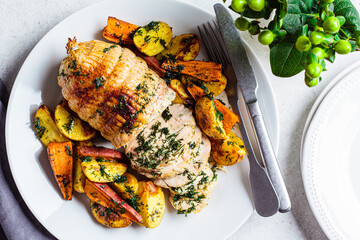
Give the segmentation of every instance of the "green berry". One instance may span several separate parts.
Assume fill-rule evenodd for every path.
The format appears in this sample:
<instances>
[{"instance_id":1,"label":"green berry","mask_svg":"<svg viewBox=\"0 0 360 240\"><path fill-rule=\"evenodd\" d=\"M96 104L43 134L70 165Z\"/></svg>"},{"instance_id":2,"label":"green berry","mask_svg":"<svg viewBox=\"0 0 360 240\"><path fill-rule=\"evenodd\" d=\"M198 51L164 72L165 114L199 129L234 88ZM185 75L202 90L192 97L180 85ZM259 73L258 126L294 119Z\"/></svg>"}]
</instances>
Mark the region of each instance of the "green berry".
<instances>
[{"instance_id":1,"label":"green berry","mask_svg":"<svg viewBox=\"0 0 360 240\"><path fill-rule=\"evenodd\" d=\"M250 23L250 26L249 30L248 30L251 35L256 35L260 33L260 27L256 21L254 21Z\"/></svg>"},{"instance_id":2,"label":"green berry","mask_svg":"<svg viewBox=\"0 0 360 240\"><path fill-rule=\"evenodd\" d=\"M340 22L338 18L334 17L329 17L324 21L323 25L324 31L328 33L334 34L338 32L340 28Z\"/></svg>"},{"instance_id":3,"label":"green berry","mask_svg":"<svg viewBox=\"0 0 360 240\"><path fill-rule=\"evenodd\" d=\"M306 66L305 70L307 75L311 78L313 79L314 78L319 78L322 71L322 66L318 63L314 62L316 63L312 63Z\"/></svg>"},{"instance_id":4,"label":"green berry","mask_svg":"<svg viewBox=\"0 0 360 240\"><path fill-rule=\"evenodd\" d=\"M351 44L348 41L344 40L339 40L335 45L334 49L336 53L341 54L347 54L351 52L352 48Z\"/></svg>"},{"instance_id":5,"label":"green berry","mask_svg":"<svg viewBox=\"0 0 360 240\"><path fill-rule=\"evenodd\" d=\"M329 4L333 2L335 0L322 0L323 3Z\"/></svg>"},{"instance_id":6,"label":"green berry","mask_svg":"<svg viewBox=\"0 0 360 240\"><path fill-rule=\"evenodd\" d=\"M232 0L231 7L234 11L239 12L244 12L246 9L248 3L247 0Z\"/></svg>"},{"instance_id":7,"label":"green berry","mask_svg":"<svg viewBox=\"0 0 360 240\"><path fill-rule=\"evenodd\" d=\"M265 0L249 0L248 2L248 6L254 11L258 12L262 11L265 7Z\"/></svg>"},{"instance_id":8,"label":"green berry","mask_svg":"<svg viewBox=\"0 0 360 240\"><path fill-rule=\"evenodd\" d=\"M316 47L312 49L311 52L315 54L318 58L319 59L324 59L326 57L326 53L325 52L322 48L318 47Z\"/></svg>"},{"instance_id":9,"label":"green berry","mask_svg":"<svg viewBox=\"0 0 360 240\"><path fill-rule=\"evenodd\" d=\"M298 50L302 52L305 52L309 50L311 46L311 43L308 37L304 36L299 36L297 40L295 45Z\"/></svg>"},{"instance_id":10,"label":"green berry","mask_svg":"<svg viewBox=\"0 0 360 240\"><path fill-rule=\"evenodd\" d=\"M313 45L316 45L321 44L324 38L324 34L320 32L316 31L312 31L314 32L311 32L309 37L310 41Z\"/></svg>"},{"instance_id":11,"label":"green berry","mask_svg":"<svg viewBox=\"0 0 360 240\"><path fill-rule=\"evenodd\" d=\"M258 39L259 42L264 45L270 45L274 40L274 36L273 32L269 30L264 30L266 31L263 31L259 34Z\"/></svg>"},{"instance_id":12,"label":"green berry","mask_svg":"<svg viewBox=\"0 0 360 240\"><path fill-rule=\"evenodd\" d=\"M240 17L235 20L235 25L239 30L244 31L248 30L250 27L250 22L245 18Z\"/></svg>"},{"instance_id":13,"label":"green berry","mask_svg":"<svg viewBox=\"0 0 360 240\"><path fill-rule=\"evenodd\" d=\"M316 86L319 82L319 78L315 78L311 79L312 78L305 77L305 83L308 87L312 87Z\"/></svg>"}]
</instances>

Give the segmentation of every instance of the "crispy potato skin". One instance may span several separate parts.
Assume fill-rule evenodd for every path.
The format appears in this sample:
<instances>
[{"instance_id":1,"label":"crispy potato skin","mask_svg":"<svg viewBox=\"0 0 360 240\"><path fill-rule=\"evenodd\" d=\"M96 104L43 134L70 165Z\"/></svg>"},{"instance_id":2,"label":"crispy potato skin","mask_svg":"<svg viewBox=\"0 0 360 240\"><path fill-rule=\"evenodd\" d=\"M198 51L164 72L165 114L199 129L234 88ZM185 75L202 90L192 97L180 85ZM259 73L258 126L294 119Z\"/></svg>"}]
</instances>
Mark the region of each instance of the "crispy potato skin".
<instances>
[{"instance_id":1,"label":"crispy potato skin","mask_svg":"<svg viewBox=\"0 0 360 240\"><path fill-rule=\"evenodd\" d=\"M99 158L85 157L81 157L82 161L81 166L84 173L89 180L93 182L104 183L113 181L123 174L124 174L127 169L127 165L116 161L107 159Z\"/></svg>"},{"instance_id":2,"label":"crispy potato skin","mask_svg":"<svg viewBox=\"0 0 360 240\"><path fill-rule=\"evenodd\" d=\"M200 49L200 42L198 36L192 33L188 34L184 34L174 37L164 51L163 51L156 57L160 60L170 58L182 60L187 61L194 60L198 54Z\"/></svg>"},{"instance_id":3,"label":"crispy potato skin","mask_svg":"<svg viewBox=\"0 0 360 240\"><path fill-rule=\"evenodd\" d=\"M103 225L104 225L111 228L121 228L128 227L133 222L129 219L121 216L121 214L118 214L117 210L116 210L112 208L107 208L93 201L92 200L90 204L91 206L91 211L96 220Z\"/></svg>"},{"instance_id":4,"label":"crispy potato skin","mask_svg":"<svg viewBox=\"0 0 360 240\"><path fill-rule=\"evenodd\" d=\"M140 215L143 217L143 225L148 228L153 228L157 227L160 223L164 214L165 210L165 201L164 194L161 188L157 186L151 181L140 181L138 190Z\"/></svg>"},{"instance_id":5,"label":"crispy potato skin","mask_svg":"<svg viewBox=\"0 0 360 240\"><path fill-rule=\"evenodd\" d=\"M71 200L73 191L73 172L72 141L62 142L60 143L56 142L52 142L48 145L47 152L50 163L55 177L65 200Z\"/></svg>"},{"instance_id":6,"label":"crispy potato skin","mask_svg":"<svg viewBox=\"0 0 360 240\"><path fill-rule=\"evenodd\" d=\"M230 166L235 164L239 162L244 158L246 154L246 150L241 139L234 133L230 132L228 135L227 139L223 140L218 140L212 139L211 142L212 147L211 149L211 153L213 157L216 162L223 165Z\"/></svg>"},{"instance_id":7,"label":"crispy potato skin","mask_svg":"<svg viewBox=\"0 0 360 240\"><path fill-rule=\"evenodd\" d=\"M122 175L123 179L124 180L120 181L113 182L109 184L114 191L122 197L122 198L127 199L131 198L137 192L138 188L138 181L136 177L132 174L126 172Z\"/></svg>"},{"instance_id":8,"label":"crispy potato skin","mask_svg":"<svg viewBox=\"0 0 360 240\"><path fill-rule=\"evenodd\" d=\"M216 109L215 105L213 100L206 96L204 96L197 100L195 107L195 113L197 122L200 127L205 134L209 137L215 139L226 139L226 134L222 123L221 112Z\"/></svg>"},{"instance_id":9,"label":"crispy potato skin","mask_svg":"<svg viewBox=\"0 0 360 240\"><path fill-rule=\"evenodd\" d=\"M69 140L64 136L61 133L57 127L55 123L53 115L51 111L47 106L43 105L41 105L37 111L35 117L33 124L37 136L46 147L48 146L50 142L64 142Z\"/></svg>"},{"instance_id":10,"label":"crispy potato skin","mask_svg":"<svg viewBox=\"0 0 360 240\"><path fill-rule=\"evenodd\" d=\"M68 138L75 141L84 141L89 140L96 136L96 131L88 125L89 124L81 120L75 116L76 114L71 111L67 104L66 100L64 100L59 104L57 106L55 112L55 119L56 125L62 134Z\"/></svg>"},{"instance_id":11,"label":"crispy potato skin","mask_svg":"<svg viewBox=\"0 0 360 240\"><path fill-rule=\"evenodd\" d=\"M152 21L148 25L138 28L133 37L134 44L138 50L148 56L154 56L158 54L164 50L166 46L170 43L173 35L171 27L167 24L163 22L157 21Z\"/></svg>"}]
</instances>

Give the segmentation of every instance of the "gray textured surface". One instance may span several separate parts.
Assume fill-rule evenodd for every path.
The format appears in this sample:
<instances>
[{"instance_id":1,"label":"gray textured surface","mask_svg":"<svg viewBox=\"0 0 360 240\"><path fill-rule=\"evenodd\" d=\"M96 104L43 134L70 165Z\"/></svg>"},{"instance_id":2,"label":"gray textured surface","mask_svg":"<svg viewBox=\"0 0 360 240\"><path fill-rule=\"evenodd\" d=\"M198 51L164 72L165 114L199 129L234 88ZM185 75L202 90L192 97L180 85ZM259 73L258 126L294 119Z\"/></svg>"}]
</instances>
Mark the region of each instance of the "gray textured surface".
<instances>
[{"instance_id":1,"label":"gray textured surface","mask_svg":"<svg viewBox=\"0 0 360 240\"><path fill-rule=\"evenodd\" d=\"M292 200L293 208L291 212L286 214L278 214L269 218L262 218L254 213L240 229L230 237L231 240L240 239L275 239L279 240L296 239L312 239L321 240L326 238L315 219L311 211L304 192L299 162L301 138L305 121L312 105L318 95L331 79L353 62L360 59L360 53L355 53L350 56L339 56L333 65L328 64L328 71L322 74L324 80L318 87L310 89L305 86L302 74L291 78L283 79L273 76L270 69L268 48L259 44L256 39L252 40L246 32L242 35L256 53L271 80L277 102L280 124L280 145L278 159ZM66 17L80 9L98 1L94 0L83 1L79 0L34 1L20 0L8 1L0 0L0 57L0 77L5 83L6 87L10 90L21 66L27 56L35 45L49 30ZM183 0L186 2L190 2L212 12L212 4L222 1L208 0Z\"/></svg>"}]
</instances>

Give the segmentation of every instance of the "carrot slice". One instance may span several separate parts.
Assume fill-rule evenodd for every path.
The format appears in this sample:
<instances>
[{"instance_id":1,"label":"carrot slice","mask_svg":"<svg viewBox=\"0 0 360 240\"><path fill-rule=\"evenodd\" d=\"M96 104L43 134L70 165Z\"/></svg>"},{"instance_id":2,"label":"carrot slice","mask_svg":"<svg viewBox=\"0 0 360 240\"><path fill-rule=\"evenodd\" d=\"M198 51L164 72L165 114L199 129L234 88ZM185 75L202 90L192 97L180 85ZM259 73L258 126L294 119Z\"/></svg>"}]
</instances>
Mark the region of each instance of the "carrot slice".
<instances>
[{"instance_id":1,"label":"carrot slice","mask_svg":"<svg viewBox=\"0 0 360 240\"><path fill-rule=\"evenodd\" d=\"M103 32L103 37L110 41L111 41L116 43L134 45L133 41L132 34L137 30L139 26L120 20L114 17L109 16L108 19L107 24L104 29Z\"/></svg>"},{"instance_id":2,"label":"carrot slice","mask_svg":"<svg viewBox=\"0 0 360 240\"><path fill-rule=\"evenodd\" d=\"M66 142L62 142L60 143L56 142L52 142L48 145L47 152L50 163L53 170L54 174L62 193L65 200L72 200L73 182L73 169L72 144L71 140Z\"/></svg>"},{"instance_id":3,"label":"carrot slice","mask_svg":"<svg viewBox=\"0 0 360 240\"><path fill-rule=\"evenodd\" d=\"M91 181L87 179L85 186L85 192L88 197L93 201L107 208L112 208L117 210L121 216L126 217L139 224L143 222L142 216L133 208L116 194L116 192L111 189L106 183L96 183Z\"/></svg>"},{"instance_id":4,"label":"carrot slice","mask_svg":"<svg viewBox=\"0 0 360 240\"><path fill-rule=\"evenodd\" d=\"M222 74L221 65L213 62L195 61L197 60L191 61L185 61L166 59L161 66L161 67L168 71L180 73L194 77L202 81L219 82L221 78Z\"/></svg>"},{"instance_id":5,"label":"carrot slice","mask_svg":"<svg viewBox=\"0 0 360 240\"><path fill-rule=\"evenodd\" d=\"M125 160L126 158L125 154L114 149L113 149L102 147L83 146L81 147L77 147L77 153L80 157L81 156L98 157L115 159L116 160Z\"/></svg>"}]
</instances>

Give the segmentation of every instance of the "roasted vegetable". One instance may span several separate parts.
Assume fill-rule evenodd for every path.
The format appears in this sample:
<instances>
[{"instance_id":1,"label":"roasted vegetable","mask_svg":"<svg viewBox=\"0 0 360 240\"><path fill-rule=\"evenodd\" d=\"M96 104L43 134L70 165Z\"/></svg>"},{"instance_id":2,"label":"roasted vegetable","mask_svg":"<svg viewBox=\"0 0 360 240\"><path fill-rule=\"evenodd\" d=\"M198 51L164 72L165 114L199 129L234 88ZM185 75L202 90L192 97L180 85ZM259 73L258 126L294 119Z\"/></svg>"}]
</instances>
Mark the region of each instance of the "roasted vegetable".
<instances>
[{"instance_id":1,"label":"roasted vegetable","mask_svg":"<svg viewBox=\"0 0 360 240\"><path fill-rule=\"evenodd\" d=\"M147 25L143 27L138 28L135 33L133 37L134 43L138 50L148 56L154 56L164 50L171 40L173 35L171 27L167 24L163 22L157 21L152 21Z\"/></svg>"},{"instance_id":2,"label":"roasted vegetable","mask_svg":"<svg viewBox=\"0 0 360 240\"><path fill-rule=\"evenodd\" d=\"M169 58L172 59L177 59L187 61L194 60L198 54L200 49L200 43L199 39L196 34L191 33L189 34L184 34L174 37L164 51L161 52L156 58L160 60Z\"/></svg>"},{"instance_id":3,"label":"roasted vegetable","mask_svg":"<svg viewBox=\"0 0 360 240\"><path fill-rule=\"evenodd\" d=\"M95 137L96 133L94 129L89 126L89 124L81 120L77 117L75 115L70 109L67 104L68 103L64 100L56 107L55 114L55 121L58 128L63 135L72 140L77 141L85 141Z\"/></svg>"},{"instance_id":4,"label":"roasted vegetable","mask_svg":"<svg viewBox=\"0 0 360 240\"><path fill-rule=\"evenodd\" d=\"M115 228L123 228L128 226L131 225L132 221L128 218L122 217L118 210L114 208L107 208L93 201L92 200L90 204L91 206L91 211L96 220L100 223L108 227Z\"/></svg>"},{"instance_id":5,"label":"roasted vegetable","mask_svg":"<svg viewBox=\"0 0 360 240\"><path fill-rule=\"evenodd\" d=\"M202 81L219 82L221 78L222 74L221 65L213 62L195 61L184 61L167 59L162 63L161 67L168 71L173 72L179 73L191 76L197 78L197 79Z\"/></svg>"},{"instance_id":6,"label":"roasted vegetable","mask_svg":"<svg viewBox=\"0 0 360 240\"><path fill-rule=\"evenodd\" d=\"M107 25L106 26L103 31L103 37L110 41L122 44L133 44L132 34L138 29L138 26L118 19L114 17L108 17Z\"/></svg>"},{"instance_id":7,"label":"roasted vegetable","mask_svg":"<svg viewBox=\"0 0 360 240\"><path fill-rule=\"evenodd\" d=\"M86 180L85 191L86 195L93 201L107 208L111 208L116 210L123 217L129 218L131 220L141 224L143 222L143 218L138 212L122 199L105 183L98 183L92 182L88 179Z\"/></svg>"},{"instance_id":8,"label":"roasted vegetable","mask_svg":"<svg viewBox=\"0 0 360 240\"><path fill-rule=\"evenodd\" d=\"M151 181L141 181L138 183L139 187L138 186L139 205L140 213L143 218L143 225L148 228L153 228L157 227L160 223L164 214L165 210L165 201L164 194L161 188L157 186Z\"/></svg>"},{"instance_id":9,"label":"roasted vegetable","mask_svg":"<svg viewBox=\"0 0 360 240\"><path fill-rule=\"evenodd\" d=\"M138 182L137 178L133 175L129 173L125 172L122 176L117 178L114 182L110 183L110 185L115 192L119 194L122 198L127 199L134 197L138 189Z\"/></svg>"},{"instance_id":10,"label":"roasted vegetable","mask_svg":"<svg viewBox=\"0 0 360 240\"><path fill-rule=\"evenodd\" d=\"M217 96L225 90L227 82L227 78L223 74L219 82L208 82L200 81L193 77L185 75L182 75L181 78L181 82L187 87L190 82L200 87L206 92L209 94L212 94L213 96Z\"/></svg>"},{"instance_id":11,"label":"roasted vegetable","mask_svg":"<svg viewBox=\"0 0 360 240\"><path fill-rule=\"evenodd\" d=\"M47 152L50 163L53 170L54 175L57 181L62 193L65 200L72 200L73 182L73 162L72 141L62 142L60 143L56 142L52 142L48 145Z\"/></svg>"},{"instance_id":12,"label":"roasted vegetable","mask_svg":"<svg viewBox=\"0 0 360 240\"><path fill-rule=\"evenodd\" d=\"M81 161L79 157L77 152L77 148L74 149L73 166L74 170L73 171L73 175L74 185L73 183L74 190L80 193L84 193L85 190L84 189L85 185L86 177L82 170L81 163ZM86 141L82 142L75 142L76 146L93 146L93 143L89 141Z\"/></svg>"},{"instance_id":13,"label":"roasted vegetable","mask_svg":"<svg viewBox=\"0 0 360 240\"><path fill-rule=\"evenodd\" d=\"M127 169L127 168L126 164L117 162L117 161L109 159L106 159L98 157L80 157L81 161L82 161L81 166L84 173L88 179L94 182L111 182L115 180L123 174L124 174Z\"/></svg>"},{"instance_id":14,"label":"roasted vegetable","mask_svg":"<svg viewBox=\"0 0 360 240\"><path fill-rule=\"evenodd\" d=\"M185 87L179 80L175 79L174 79L170 81L170 88L172 88L176 93L176 97L173 101L173 103L184 104L192 104L193 102L192 96L188 93Z\"/></svg>"},{"instance_id":15,"label":"roasted vegetable","mask_svg":"<svg viewBox=\"0 0 360 240\"><path fill-rule=\"evenodd\" d=\"M207 96L205 96L200 98L196 101L195 108L196 121L202 130L208 137L216 139L226 139L226 135L224 127L222 122L223 118L223 114L217 109L214 103L213 99Z\"/></svg>"},{"instance_id":16,"label":"roasted vegetable","mask_svg":"<svg viewBox=\"0 0 360 240\"><path fill-rule=\"evenodd\" d=\"M218 140L212 139L211 142L211 153L213 157L216 162L223 165L230 166L235 164L239 162L245 157L246 153L246 151L242 141L235 133L231 132L229 132L226 139L224 140Z\"/></svg>"},{"instance_id":17,"label":"roasted vegetable","mask_svg":"<svg viewBox=\"0 0 360 240\"><path fill-rule=\"evenodd\" d=\"M223 119L222 121L225 131L226 134L229 133L235 124L235 123L240 122L240 120L238 116L217 99L214 99L214 103L217 108L223 115ZM195 85L196 84L189 83L188 87L187 88L189 92L195 100L207 95L207 93L201 88Z\"/></svg>"},{"instance_id":18,"label":"roasted vegetable","mask_svg":"<svg viewBox=\"0 0 360 240\"><path fill-rule=\"evenodd\" d=\"M78 148L77 146L77 152L79 156L83 156L96 157L111 159L119 161L122 161L127 158L126 157L125 154L113 149L102 147L83 146L79 146Z\"/></svg>"},{"instance_id":19,"label":"roasted vegetable","mask_svg":"<svg viewBox=\"0 0 360 240\"><path fill-rule=\"evenodd\" d=\"M37 111L35 117L33 124L34 128L35 128L36 136L40 139L42 143L46 146L51 142L64 142L69 140L64 136L61 133L57 127L50 109L46 106L45 105L41 105Z\"/></svg>"}]
</instances>

